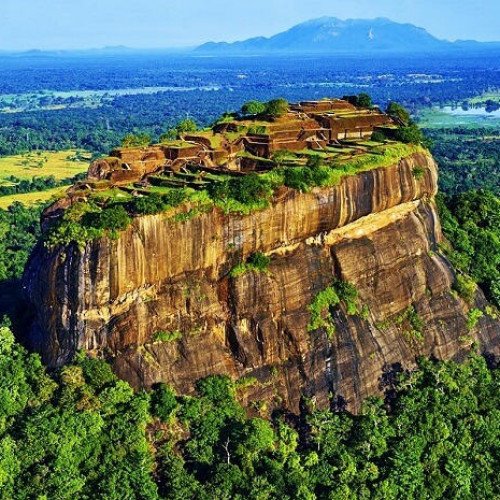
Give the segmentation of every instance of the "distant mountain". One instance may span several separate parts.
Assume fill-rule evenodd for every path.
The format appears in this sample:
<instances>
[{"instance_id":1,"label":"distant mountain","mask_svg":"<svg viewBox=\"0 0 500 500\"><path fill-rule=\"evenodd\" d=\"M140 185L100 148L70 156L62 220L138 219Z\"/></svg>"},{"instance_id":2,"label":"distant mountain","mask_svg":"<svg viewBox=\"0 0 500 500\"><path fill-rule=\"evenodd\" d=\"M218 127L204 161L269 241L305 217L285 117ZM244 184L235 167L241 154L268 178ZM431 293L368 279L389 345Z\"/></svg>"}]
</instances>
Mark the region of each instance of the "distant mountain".
<instances>
[{"instance_id":1,"label":"distant mountain","mask_svg":"<svg viewBox=\"0 0 500 500\"><path fill-rule=\"evenodd\" d=\"M222 42L218 43L212 42L206 43L197 48L195 52L215 55L222 54L309 53L374 53L395 52L410 53L474 48L478 49L484 46L500 48L500 44L482 44L478 42L463 41L454 43L437 39L424 29L410 24L401 24L385 18L380 18L368 20L358 19L341 20L333 17L324 17L302 23L269 38L259 37L232 43Z\"/></svg>"},{"instance_id":2,"label":"distant mountain","mask_svg":"<svg viewBox=\"0 0 500 500\"><path fill-rule=\"evenodd\" d=\"M8 51L0 50L0 57L21 58L47 58L68 57L92 57L139 56L146 54L163 54L178 55L191 54L193 47L157 48L136 48L124 46L108 46L100 48L76 49L46 50L35 49L24 51Z\"/></svg>"}]
</instances>

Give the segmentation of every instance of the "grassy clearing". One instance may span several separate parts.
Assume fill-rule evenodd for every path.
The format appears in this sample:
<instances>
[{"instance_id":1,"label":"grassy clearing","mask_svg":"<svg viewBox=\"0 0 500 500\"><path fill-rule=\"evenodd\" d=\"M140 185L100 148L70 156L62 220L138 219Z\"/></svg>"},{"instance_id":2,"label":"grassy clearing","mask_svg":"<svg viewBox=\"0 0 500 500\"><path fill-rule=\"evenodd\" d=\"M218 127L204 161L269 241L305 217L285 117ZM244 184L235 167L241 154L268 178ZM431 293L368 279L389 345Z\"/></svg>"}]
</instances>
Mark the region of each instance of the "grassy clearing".
<instances>
[{"instance_id":1,"label":"grassy clearing","mask_svg":"<svg viewBox=\"0 0 500 500\"><path fill-rule=\"evenodd\" d=\"M469 100L468 102L472 105L479 105L484 103L489 100L495 102L500 103L500 90L495 90L497 91L485 92L485 93L470 99Z\"/></svg>"},{"instance_id":2,"label":"grassy clearing","mask_svg":"<svg viewBox=\"0 0 500 500\"><path fill-rule=\"evenodd\" d=\"M124 191L117 188L113 188L105 190L96 192L92 194L91 198L99 202L100 201L104 202L105 201L111 200L115 202L121 202L129 201L133 199L132 195Z\"/></svg>"},{"instance_id":3,"label":"grassy clearing","mask_svg":"<svg viewBox=\"0 0 500 500\"><path fill-rule=\"evenodd\" d=\"M68 188L67 186L63 187L58 187L44 191L11 195L0 197L0 209L6 209L16 201L28 206L34 205L41 202L45 202L62 197Z\"/></svg>"},{"instance_id":4,"label":"grassy clearing","mask_svg":"<svg viewBox=\"0 0 500 500\"><path fill-rule=\"evenodd\" d=\"M329 178L323 184L325 187L338 185L345 176L355 175L361 172L372 170L379 168L384 168L393 165L402 158L418 152L423 152L426 150L421 146L397 143L384 146L378 150L378 153L371 153L360 155L339 163L338 168L329 168Z\"/></svg>"},{"instance_id":5,"label":"grassy clearing","mask_svg":"<svg viewBox=\"0 0 500 500\"><path fill-rule=\"evenodd\" d=\"M43 151L11 156L0 158L0 182L8 182L10 175L22 180L30 180L34 177L45 177L54 176L56 180L66 179L87 171L90 161L89 153L81 155L82 161L75 161L76 153L75 149L57 152Z\"/></svg>"}]
</instances>

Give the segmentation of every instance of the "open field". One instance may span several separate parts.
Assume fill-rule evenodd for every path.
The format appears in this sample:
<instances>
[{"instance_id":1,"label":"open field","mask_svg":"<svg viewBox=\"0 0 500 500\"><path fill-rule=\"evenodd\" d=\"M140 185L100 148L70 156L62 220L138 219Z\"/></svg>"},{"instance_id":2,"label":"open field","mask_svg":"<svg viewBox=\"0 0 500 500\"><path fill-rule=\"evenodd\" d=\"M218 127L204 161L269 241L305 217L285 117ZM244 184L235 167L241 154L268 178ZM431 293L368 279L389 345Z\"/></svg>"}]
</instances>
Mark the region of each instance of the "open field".
<instances>
[{"instance_id":1,"label":"open field","mask_svg":"<svg viewBox=\"0 0 500 500\"><path fill-rule=\"evenodd\" d=\"M10 182L8 177L13 176L19 179L24 180L30 180L34 177L45 177L54 176L56 180L60 180L70 178L87 170L89 165L90 159L89 153L81 152L77 157L81 159L76 161L77 153L75 150L68 150L57 152L45 151L35 152L19 155L9 156L0 158L0 183L4 184Z\"/></svg>"},{"instance_id":2,"label":"open field","mask_svg":"<svg viewBox=\"0 0 500 500\"><path fill-rule=\"evenodd\" d=\"M475 105L482 104L489 100L498 103L500 103L500 90L496 90L496 91L485 92L485 93L472 98L467 101L472 105Z\"/></svg>"},{"instance_id":3,"label":"open field","mask_svg":"<svg viewBox=\"0 0 500 500\"><path fill-rule=\"evenodd\" d=\"M16 201L20 202L27 206L36 204L36 203L49 201L53 198L57 198L63 195L68 186L63 187L58 187L44 191L26 193L22 194L9 195L0 197L0 209L6 209Z\"/></svg>"}]
</instances>

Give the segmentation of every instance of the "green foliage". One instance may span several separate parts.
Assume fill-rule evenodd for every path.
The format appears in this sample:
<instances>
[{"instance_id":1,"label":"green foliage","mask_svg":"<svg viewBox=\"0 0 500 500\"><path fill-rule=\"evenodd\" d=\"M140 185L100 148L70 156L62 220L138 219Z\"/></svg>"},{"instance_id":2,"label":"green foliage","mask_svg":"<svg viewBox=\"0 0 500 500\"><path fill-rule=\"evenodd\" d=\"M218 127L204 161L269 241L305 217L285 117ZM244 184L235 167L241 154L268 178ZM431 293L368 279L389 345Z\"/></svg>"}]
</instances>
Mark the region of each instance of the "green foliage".
<instances>
[{"instance_id":1,"label":"green foliage","mask_svg":"<svg viewBox=\"0 0 500 500\"><path fill-rule=\"evenodd\" d=\"M197 131L198 127L197 123L193 119L185 118L177 123L174 127L170 128L163 134L159 138L160 142L167 142L175 140L180 138L184 134Z\"/></svg>"},{"instance_id":2,"label":"green foliage","mask_svg":"<svg viewBox=\"0 0 500 500\"><path fill-rule=\"evenodd\" d=\"M119 231L126 229L131 222L131 220L124 206L120 204L115 204L98 211L89 211L84 214L82 220L83 225L86 227L94 228L98 230L108 230L112 232Z\"/></svg>"},{"instance_id":3,"label":"green foliage","mask_svg":"<svg viewBox=\"0 0 500 500\"><path fill-rule=\"evenodd\" d=\"M326 184L330 177L330 168L325 166L324 166L322 157L318 155L313 155L308 159L306 167L288 167L283 169L284 181L285 186L304 192L306 192L312 187L322 186Z\"/></svg>"},{"instance_id":4,"label":"green foliage","mask_svg":"<svg viewBox=\"0 0 500 500\"><path fill-rule=\"evenodd\" d=\"M160 330L162 331L157 331L153 336L153 342L157 342L161 343L163 342L168 343L175 342L181 339L182 339L182 332L178 331L179 330L171 331L166 331Z\"/></svg>"},{"instance_id":5,"label":"green foliage","mask_svg":"<svg viewBox=\"0 0 500 500\"><path fill-rule=\"evenodd\" d=\"M496 320L500 319L500 312L496 307L491 305L487 305L485 308L485 311L484 311L486 315L495 320Z\"/></svg>"},{"instance_id":6,"label":"green foliage","mask_svg":"<svg viewBox=\"0 0 500 500\"><path fill-rule=\"evenodd\" d=\"M273 193L273 187L269 180L263 176L255 173L252 173L244 176L232 178L224 181L212 184L209 189L209 193L213 200L221 206L230 209L227 211L237 211L241 207L241 211L245 211L245 207L251 208L256 206L262 208L268 205L270 199ZM236 202L236 206L231 204L232 201ZM229 210L234 207L236 210Z\"/></svg>"},{"instance_id":7,"label":"green foliage","mask_svg":"<svg viewBox=\"0 0 500 500\"><path fill-rule=\"evenodd\" d=\"M419 370L397 374L385 403L375 398L366 400L359 415L311 409L304 411L299 432L279 417L270 421L248 416L236 400L237 386L226 376L213 376L198 382L196 395L179 397L165 384L156 384L150 393L134 392L127 383L117 380L105 362L79 354L76 363L49 377L38 356L28 353L16 343L11 332L0 327L0 489L2 498L12 499L35 498L175 499L194 498L379 498L498 498L500 494L497 472L499 467L498 444L500 436L498 370L489 370L483 358L473 355L464 364L419 360Z\"/></svg>"},{"instance_id":8,"label":"green foliage","mask_svg":"<svg viewBox=\"0 0 500 500\"><path fill-rule=\"evenodd\" d=\"M285 99L279 98L281 99L275 99L268 102L266 106L265 114L274 118L280 117L284 115L288 112L289 104Z\"/></svg>"},{"instance_id":9,"label":"green foliage","mask_svg":"<svg viewBox=\"0 0 500 500\"><path fill-rule=\"evenodd\" d=\"M443 247L447 256L455 267L472 278L482 289L488 298L498 307L500 303L500 199L490 191L478 190L460 194L448 199L438 196L438 204L443 230L451 245Z\"/></svg>"},{"instance_id":10,"label":"green foliage","mask_svg":"<svg viewBox=\"0 0 500 500\"><path fill-rule=\"evenodd\" d=\"M118 380L112 370L110 365L96 358L91 358L81 351L77 357L77 363L79 367L81 367L83 375L87 384L95 390L101 390L105 387L116 382Z\"/></svg>"},{"instance_id":11,"label":"green foliage","mask_svg":"<svg viewBox=\"0 0 500 500\"><path fill-rule=\"evenodd\" d=\"M395 321L395 324L399 326L403 329L403 334L407 337L410 342L423 342L424 338L424 330L425 324L419 315L414 306L410 306L398 316Z\"/></svg>"},{"instance_id":12,"label":"green foliage","mask_svg":"<svg viewBox=\"0 0 500 500\"><path fill-rule=\"evenodd\" d=\"M253 135L251 134L260 135L266 134L267 130L267 129L265 126L261 125L255 125L257 126L252 126L248 128L248 134Z\"/></svg>"},{"instance_id":13,"label":"green foliage","mask_svg":"<svg viewBox=\"0 0 500 500\"><path fill-rule=\"evenodd\" d=\"M147 134L127 134L123 139L121 144L123 148L143 147L148 147L151 143L151 137Z\"/></svg>"},{"instance_id":14,"label":"green foliage","mask_svg":"<svg viewBox=\"0 0 500 500\"><path fill-rule=\"evenodd\" d=\"M198 127L198 126L194 120L189 118L187 118L182 120L176 125L176 129L178 133L178 134L182 134L197 131Z\"/></svg>"},{"instance_id":15,"label":"green foliage","mask_svg":"<svg viewBox=\"0 0 500 500\"><path fill-rule=\"evenodd\" d=\"M244 115L259 115L264 114L267 108L266 103L260 102L262 101L253 100L248 102L247 102L242 106L241 111Z\"/></svg>"},{"instance_id":16,"label":"green foliage","mask_svg":"<svg viewBox=\"0 0 500 500\"><path fill-rule=\"evenodd\" d=\"M408 144L421 144L427 147L428 143L421 129L415 124L411 123L410 125L400 127L395 134L395 139L403 143Z\"/></svg>"},{"instance_id":17,"label":"green foliage","mask_svg":"<svg viewBox=\"0 0 500 500\"><path fill-rule=\"evenodd\" d=\"M92 360L64 368L55 381L47 375L38 356L29 354L13 342L9 331L1 329L0 334L0 399L0 425L2 425L0 441L0 488L3 498L59 498L63 499L99 497L104 498L129 498L132 491L135 497L157 499L157 487L152 476L154 460L150 452L145 431L150 417L148 411L148 397L143 394L135 395L129 386L110 375L109 367L98 367L100 361Z\"/></svg>"},{"instance_id":18,"label":"green foliage","mask_svg":"<svg viewBox=\"0 0 500 500\"><path fill-rule=\"evenodd\" d=\"M187 194L185 189L172 189L167 193L160 194L156 193L152 193L145 196L135 197L130 205L130 209L134 214L142 215L157 214L179 205L187 199Z\"/></svg>"},{"instance_id":19,"label":"green foliage","mask_svg":"<svg viewBox=\"0 0 500 500\"><path fill-rule=\"evenodd\" d=\"M412 170L412 174L415 179L418 180L422 180L424 177L425 173L425 169L424 169L421 167L414 167Z\"/></svg>"},{"instance_id":20,"label":"green foliage","mask_svg":"<svg viewBox=\"0 0 500 500\"><path fill-rule=\"evenodd\" d=\"M53 247L59 245L66 245L72 243L77 243L80 247L84 247L87 242L101 237L106 234L113 238L118 237L118 232L124 230L131 224L132 220L123 204L113 204L109 206L101 208L94 203L88 201L86 202L77 202L67 209L59 221L51 227L45 235L45 239L47 247Z\"/></svg>"},{"instance_id":21,"label":"green foliage","mask_svg":"<svg viewBox=\"0 0 500 500\"><path fill-rule=\"evenodd\" d=\"M368 314L368 309L360 305L358 296L358 292L355 286L348 282L340 280L335 280L332 286L328 287L317 294L308 308L311 316L308 326L308 331L314 331L323 327L330 338L335 332L335 326L333 322L333 315L334 308L340 304L343 304L348 315L359 315L365 318Z\"/></svg>"},{"instance_id":22,"label":"green foliage","mask_svg":"<svg viewBox=\"0 0 500 500\"><path fill-rule=\"evenodd\" d=\"M340 303L340 299L336 291L333 287L327 287L327 288L319 292L314 298L313 302L308 307L309 312L312 314L307 328L308 331L312 331L324 328L328 336L331 337L335 332L335 324L334 326L331 310Z\"/></svg>"},{"instance_id":23,"label":"green foliage","mask_svg":"<svg viewBox=\"0 0 500 500\"><path fill-rule=\"evenodd\" d=\"M497 480L499 427L498 410L500 403L498 370L489 370L484 359L473 354L465 364L420 360L418 370L397 375L386 403L374 398L366 400L359 415L311 409L304 413L300 434L278 417L272 421L248 417L235 399L237 386L226 376L213 376L198 382L196 395L179 397L165 384L157 384L149 394L135 393L126 383L117 380L104 362L79 355L76 364L66 367L53 378L47 375L38 356L29 354L15 342L9 330L2 327L0 334L0 488L3 498L143 498L305 498L498 498L500 486Z\"/></svg>"},{"instance_id":24,"label":"green foliage","mask_svg":"<svg viewBox=\"0 0 500 500\"><path fill-rule=\"evenodd\" d=\"M289 167L284 170L285 178L285 186L305 192L309 191L311 187L322 186L327 182L330 177L330 173L327 167L310 168L308 167Z\"/></svg>"},{"instance_id":25,"label":"green foliage","mask_svg":"<svg viewBox=\"0 0 500 500\"><path fill-rule=\"evenodd\" d=\"M347 315L354 315L361 314L362 308L359 302L358 292L356 288L353 284L346 281L336 280L333 285L334 286L340 300L344 305L346 309Z\"/></svg>"},{"instance_id":26,"label":"green foliage","mask_svg":"<svg viewBox=\"0 0 500 500\"><path fill-rule=\"evenodd\" d=\"M357 105L360 107L366 108L370 108L373 106L373 102L371 97L369 94L365 93L360 93L358 96L357 101Z\"/></svg>"},{"instance_id":27,"label":"green foliage","mask_svg":"<svg viewBox=\"0 0 500 500\"><path fill-rule=\"evenodd\" d=\"M60 220L50 228L44 236L46 245L50 248L60 245L66 245L73 242L77 243L81 248L89 241L103 235L103 231L99 229L91 227L85 227L82 223L83 218L87 213L99 211L98 207L93 204L85 202L77 202L65 211Z\"/></svg>"},{"instance_id":28,"label":"green foliage","mask_svg":"<svg viewBox=\"0 0 500 500\"><path fill-rule=\"evenodd\" d=\"M175 393L171 387L162 383L154 385L151 395L151 411L152 415L158 418L163 422L170 422L179 407L179 404Z\"/></svg>"},{"instance_id":29,"label":"green foliage","mask_svg":"<svg viewBox=\"0 0 500 500\"><path fill-rule=\"evenodd\" d=\"M395 139L406 144L411 144L422 145L425 147L429 147L430 143L426 138L422 131L412 120L408 111L398 103L392 102L388 105L386 113L394 119L398 126L398 128L395 133Z\"/></svg>"},{"instance_id":30,"label":"green foliage","mask_svg":"<svg viewBox=\"0 0 500 500\"><path fill-rule=\"evenodd\" d=\"M231 180L230 183L231 194L234 199L244 204L248 204L253 202L257 199L268 199L272 194L272 188L269 182L268 182L257 174L250 174L243 177Z\"/></svg>"},{"instance_id":31,"label":"green foliage","mask_svg":"<svg viewBox=\"0 0 500 500\"><path fill-rule=\"evenodd\" d=\"M0 210L0 281L20 278L22 274L30 253L40 236L40 217L43 206L39 205L29 208L19 203L15 203L6 210Z\"/></svg>"},{"instance_id":32,"label":"green foliage","mask_svg":"<svg viewBox=\"0 0 500 500\"><path fill-rule=\"evenodd\" d=\"M466 275L458 274L455 282L453 288L456 290L460 297L464 299L467 303L472 304L475 298L477 290L477 286L475 282L471 278Z\"/></svg>"},{"instance_id":33,"label":"green foliage","mask_svg":"<svg viewBox=\"0 0 500 500\"><path fill-rule=\"evenodd\" d=\"M173 220L177 222L185 222L197 216L202 212L200 209L196 208L192 208L187 211L181 212L180 212L174 215Z\"/></svg>"},{"instance_id":34,"label":"green foliage","mask_svg":"<svg viewBox=\"0 0 500 500\"><path fill-rule=\"evenodd\" d=\"M375 130L372 134L371 139L372 141L377 142L383 142L387 140L387 138L385 134L380 130Z\"/></svg>"},{"instance_id":35,"label":"green foliage","mask_svg":"<svg viewBox=\"0 0 500 500\"><path fill-rule=\"evenodd\" d=\"M371 96L366 93L361 93L358 95L345 95L342 99L347 101L355 106L365 108L370 108L374 105Z\"/></svg>"},{"instance_id":36,"label":"green foliage","mask_svg":"<svg viewBox=\"0 0 500 500\"><path fill-rule=\"evenodd\" d=\"M262 116L267 116L273 118L277 118L287 113L289 105L285 99L275 99L267 102L263 102L255 100L249 101L244 104L241 109L241 113L244 115L248 115L257 117Z\"/></svg>"},{"instance_id":37,"label":"green foliage","mask_svg":"<svg viewBox=\"0 0 500 500\"><path fill-rule=\"evenodd\" d=\"M467 328L470 332L471 331L475 329L480 318L481 318L485 315L484 314L480 309L474 308L468 312L467 317Z\"/></svg>"},{"instance_id":38,"label":"green foliage","mask_svg":"<svg viewBox=\"0 0 500 500\"><path fill-rule=\"evenodd\" d=\"M230 276L234 278L240 276L249 272L262 272L267 273L271 260L271 258L260 252L256 252L249 257L246 262L236 265L230 272Z\"/></svg>"},{"instance_id":39,"label":"green foliage","mask_svg":"<svg viewBox=\"0 0 500 500\"><path fill-rule=\"evenodd\" d=\"M57 187L68 186L73 184L84 177L86 173L82 173L71 177L57 179L54 175L47 176L33 177L30 180L26 179L22 179L12 175L5 178L5 181L9 182L9 184L0 185L0 196L7 196L17 194L39 192L43 192Z\"/></svg>"},{"instance_id":40,"label":"green foliage","mask_svg":"<svg viewBox=\"0 0 500 500\"><path fill-rule=\"evenodd\" d=\"M500 165L499 142L496 138L500 135L498 128L484 127L463 127L436 129L425 129L426 136L432 141L432 153L439 166L439 188L442 193L452 196L474 189L487 189L493 192L496 196L500 196Z\"/></svg>"},{"instance_id":41,"label":"green foliage","mask_svg":"<svg viewBox=\"0 0 500 500\"><path fill-rule=\"evenodd\" d=\"M135 197L131 204L132 205L132 209L135 213L143 215L155 214L165 210L166 204L163 199L163 197L154 193L146 196Z\"/></svg>"},{"instance_id":42,"label":"green foliage","mask_svg":"<svg viewBox=\"0 0 500 500\"><path fill-rule=\"evenodd\" d=\"M292 151L286 149L282 149L273 153L272 157L271 158L274 163L279 167L283 166L286 162L290 160L295 158L295 153Z\"/></svg>"},{"instance_id":43,"label":"green foliage","mask_svg":"<svg viewBox=\"0 0 500 500\"><path fill-rule=\"evenodd\" d=\"M258 381L257 378L253 377L246 376L239 379L235 382L235 385L236 389L241 390L258 385Z\"/></svg>"},{"instance_id":44,"label":"green foliage","mask_svg":"<svg viewBox=\"0 0 500 500\"><path fill-rule=\"evenodd\" d=\"M395 102L390 102L386 110L386 113L398 122L402 126L407 126L411 124L411 120L410 113L401 105Z\"/></svg>"},{"instance_id":45,"label":"green foliage","mask_svg":"<svg viewBox=\"0 0 500 500\"><path fill-rule=\"evenodd\" d=\"M229 123L234 122L237 117L237 113L225 112L210 126L212 127L218 124Z\"/></svg>"}]
</instances>

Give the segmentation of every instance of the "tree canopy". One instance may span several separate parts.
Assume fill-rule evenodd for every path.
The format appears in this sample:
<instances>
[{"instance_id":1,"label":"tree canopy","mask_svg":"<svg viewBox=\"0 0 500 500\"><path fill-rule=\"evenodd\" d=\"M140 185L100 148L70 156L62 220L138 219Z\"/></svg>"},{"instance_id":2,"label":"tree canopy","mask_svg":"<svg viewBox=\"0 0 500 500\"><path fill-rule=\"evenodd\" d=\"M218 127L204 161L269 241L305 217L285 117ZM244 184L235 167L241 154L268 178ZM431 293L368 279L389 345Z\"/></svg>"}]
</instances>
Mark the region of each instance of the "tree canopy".
<instances>
[{"instance_id":1,"label":"tree canopy","mask_svg":"<svg viewBox=\"0 0 500 500\"><path fill-rule=\"evenodd\" d=\"M286 114L289 108L289 104L287 100L280 98L278 99L274 99L267 102L262 102L254 100L249 101L242 106L241 111L243 115L264 116L268 116L272 118L277 118Z\"/></svg>"},{"instance_id":2,"label":"tree canopy","mask_svg":"<svg viewBox=\"0 0 500 500\"><path fill-rule=\"evenodd\" d=\"M497 498L500 493L498 480L500 431L498 369L488 369L485 359L473 354L465 364L420 360L418 370L410 373L394 371L385 400L369 398L358 416L315 408L312 401L305 405L299 424L278 413L272 420L248 416L239 402L247 387L258 382L250 379L233 382L224 376L213 376L198 382L196 396L179 396L169 387L161 383L148 392L134 392L126 382L119 381L105 362L80 354L74 363L49 376L37 355L27 353L15 340L8 327L0 327L0 494L5 499L43 498L166 499L241 498L258 499L371 498L375 499L440 498Z\"/></svg>"},{"instance_id":3,"label":"tree canopy","mask_svg":"<svg viewBox=\"0 0 500 500\"><path fill-rule=\"evenodd\" d=\"M386 113L400 123L401 126L407 126L411 124L411 120L410 113L401 105L395 102L390 102L387 108Z\"/></svg>"}]
</instances>

